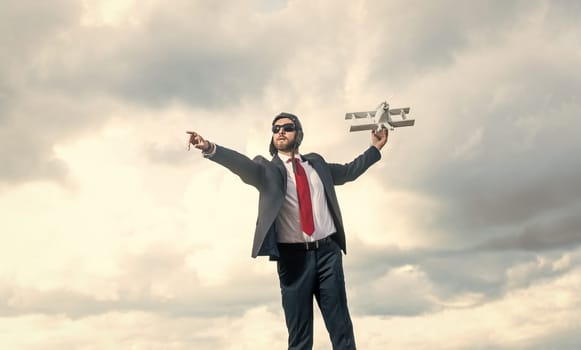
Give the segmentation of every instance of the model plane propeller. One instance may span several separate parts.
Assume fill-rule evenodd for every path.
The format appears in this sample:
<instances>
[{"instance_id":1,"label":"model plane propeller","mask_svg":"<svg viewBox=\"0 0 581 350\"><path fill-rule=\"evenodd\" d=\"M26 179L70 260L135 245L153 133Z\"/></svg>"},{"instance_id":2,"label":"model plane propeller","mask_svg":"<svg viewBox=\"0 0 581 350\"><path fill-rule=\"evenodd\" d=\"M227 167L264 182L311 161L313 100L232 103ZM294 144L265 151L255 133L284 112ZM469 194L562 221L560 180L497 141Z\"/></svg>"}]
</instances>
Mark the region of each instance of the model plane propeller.
<instances>
[{"instance_id":1,"label":"model plane propeller","mask_svg":"<svg viewBox=\"0 0 581 350\"><path fill-rule=\"evenodd\" d=\"M380 103L375 111L357 112L346 113L345 119L354 121L350 128L350 132L366 130L375 130L379 131L384 126L392 130L397 127L413 126L416 120L408 117L410 107L398 108L391 109L388 103L385 101Z\"/></svg>"}]
</instances>

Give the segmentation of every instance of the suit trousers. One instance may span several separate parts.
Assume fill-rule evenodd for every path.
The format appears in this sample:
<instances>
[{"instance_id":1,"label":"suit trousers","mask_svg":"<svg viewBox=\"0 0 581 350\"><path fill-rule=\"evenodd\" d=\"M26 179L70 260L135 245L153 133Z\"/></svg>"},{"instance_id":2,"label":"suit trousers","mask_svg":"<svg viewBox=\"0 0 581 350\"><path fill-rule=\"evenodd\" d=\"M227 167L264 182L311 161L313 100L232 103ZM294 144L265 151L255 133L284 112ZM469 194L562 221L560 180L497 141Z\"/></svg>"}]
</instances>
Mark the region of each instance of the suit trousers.
<instances>
[{"instance_id":1,"label":"suit trousers","mask_svg":"<svg viewBox=\"0 0 581 350\"><path fill-rule=\"evenodd\" d=\"M328 239L329 243L321 245L317 250L303 250L280 248L280 258L277 263L284 312L289 335L288 340L288 350L303 350L312 349L313 343L313 296L315 297L322 315L334 349L339 350L356 349L352 323L348 311L342 262L342 253L337 243L333 239Z\"/></svg>"}]
</instances>

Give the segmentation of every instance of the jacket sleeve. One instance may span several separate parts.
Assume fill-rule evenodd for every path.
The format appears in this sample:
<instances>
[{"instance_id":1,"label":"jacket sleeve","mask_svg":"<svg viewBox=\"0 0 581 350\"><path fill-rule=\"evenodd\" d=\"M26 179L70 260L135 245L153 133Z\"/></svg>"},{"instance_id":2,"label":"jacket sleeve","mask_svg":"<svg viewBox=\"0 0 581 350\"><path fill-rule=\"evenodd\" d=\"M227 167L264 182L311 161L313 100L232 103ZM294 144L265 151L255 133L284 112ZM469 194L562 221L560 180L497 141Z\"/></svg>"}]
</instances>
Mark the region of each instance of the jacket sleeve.
<instances>
[{"instance_id":1,"label":"jacket sleeve","mask_svg":"<svg viewBox=\"0 0 581 350\"><path fill-rule=\"evenodd\" d=\"M215 144L216 149L215 154L210 157L209 159L227 168L242 179L242 181L257 188L258 188L264 172L264 166L260 161L263 157L257 157L253 160L233 150Z\"/></svg>"},{"instance_id":2,"label":"jacket sleeve","mask_svg":"<svg viewBox=\"0 0 581 350\"><path fill-rule=\"evenodd\" d=\"M376 162L381 159L381 153L376 147L370 146L364 153L360 155L351 162L346 164L329 163L329 168L333 179L334 185L341 185L347 182L352 181L359 177L362 174L372 165Z\"/></svg>"}]
</instances>

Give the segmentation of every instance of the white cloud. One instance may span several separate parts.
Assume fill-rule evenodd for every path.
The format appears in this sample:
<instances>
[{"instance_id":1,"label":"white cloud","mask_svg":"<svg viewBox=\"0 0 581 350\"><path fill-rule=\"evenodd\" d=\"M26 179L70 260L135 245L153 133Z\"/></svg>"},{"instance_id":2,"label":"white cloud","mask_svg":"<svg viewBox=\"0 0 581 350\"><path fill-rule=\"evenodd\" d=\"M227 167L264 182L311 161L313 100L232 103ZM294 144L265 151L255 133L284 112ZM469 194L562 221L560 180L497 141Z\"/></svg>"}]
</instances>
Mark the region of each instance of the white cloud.
<instances>
[{"instance_id":1,"label":"white cloud","mask_svg":"<svg viewBox=\"0 0 581 350\"><path fill-rule=\"evenodd\" d=\"M473 348L475 343L484 348L492 347L501 349L518 348L534 348L553 333L566 332L579 327L578 314L579 310L578 306L579 300L576 291L581 280L581 271L577 269L557 279L539 283L529 287L509 292L502 299L476 307L468 308L445 309L437 313L412 317L391 317L387 318L365 317L355 321L358 326L358 332L363 333L359 346L377 349L384 347L415 349L466 349Z\"/></svg>"}]
</instances>

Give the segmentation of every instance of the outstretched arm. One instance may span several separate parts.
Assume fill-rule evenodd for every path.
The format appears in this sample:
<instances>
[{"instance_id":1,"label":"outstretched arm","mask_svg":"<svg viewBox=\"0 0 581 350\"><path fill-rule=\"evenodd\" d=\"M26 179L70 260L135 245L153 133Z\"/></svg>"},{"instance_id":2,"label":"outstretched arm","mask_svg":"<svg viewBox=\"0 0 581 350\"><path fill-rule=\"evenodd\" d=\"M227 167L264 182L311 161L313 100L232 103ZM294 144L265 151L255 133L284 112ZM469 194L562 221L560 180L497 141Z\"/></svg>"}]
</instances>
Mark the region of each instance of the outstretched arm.
<instances>
[{"instance_id":1,"label":"outstretched arm","mask_svg":"<svg viewBox=\"0 0 581 350\"><path fill-rule=\"evenodd\" d=\"M362 174L373 164L381 158L380 150L385 146L388 136L388 130L384 127L376 133L375 129L371 131L371 142L373 146L371 147L351 162L346 164L328 164L333 178L334 185L341 185L347 182L354 180Z\"/></svg>"},{"instance_id":2,"label":"outstretched arm","mask_svg":"<svg viewBox=\"0 0 581 350\"><path fill-rule=\"evenodd\" d=\"M262 172L262 168L260 164L237 152L217 145L204 139L201 135L193 131L187 131L186 133L190 135L188 142L188 151L192 145L199 150L201 150L205 157L227 168L237 175L246 183L258 188L261 178Z\"/></svg>"}]
</instances>

